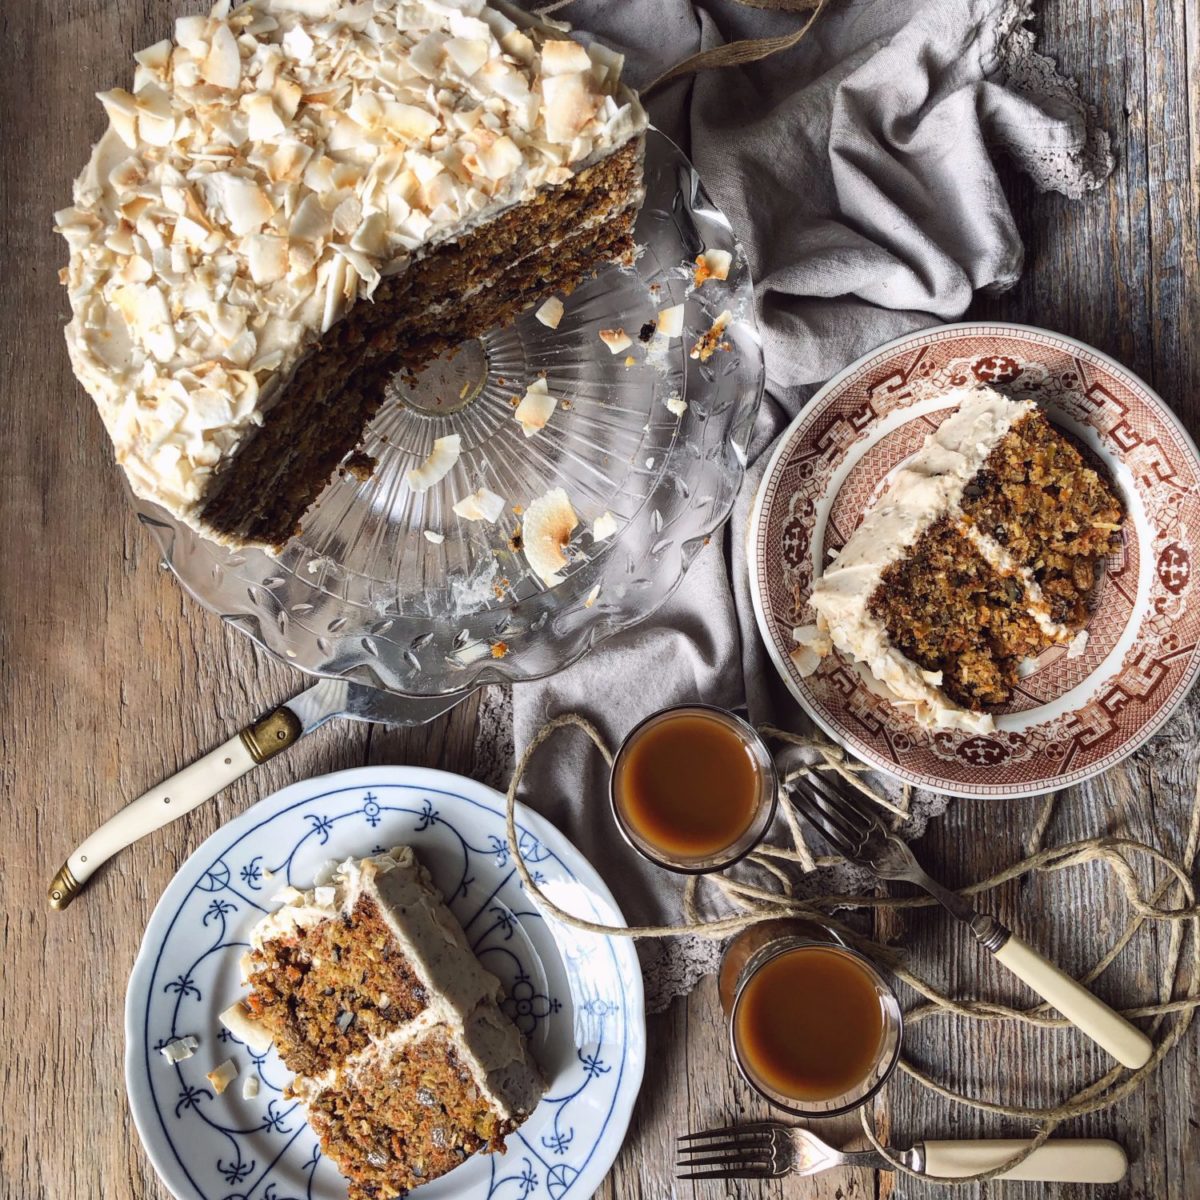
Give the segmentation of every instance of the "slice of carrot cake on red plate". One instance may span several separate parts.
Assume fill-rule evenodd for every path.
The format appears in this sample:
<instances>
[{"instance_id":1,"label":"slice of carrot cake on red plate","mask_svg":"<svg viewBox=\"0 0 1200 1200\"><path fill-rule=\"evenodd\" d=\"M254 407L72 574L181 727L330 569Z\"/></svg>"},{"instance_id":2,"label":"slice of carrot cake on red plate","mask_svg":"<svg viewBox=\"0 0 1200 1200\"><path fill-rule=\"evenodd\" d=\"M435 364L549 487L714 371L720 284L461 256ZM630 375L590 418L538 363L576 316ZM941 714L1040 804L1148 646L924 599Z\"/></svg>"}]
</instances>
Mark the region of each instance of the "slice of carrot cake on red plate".
<instances>
[{"instance_id":1,"label":"slice of carrot cake on red plate","mask_svg":"<svg viewBox=\"0 0 1200 1200\"><path fill-rule=\"evenodd\" d=\"M921 450L901 466L841 551L815 582L809 599L817 622L794 631L797 661L810 672L832 648L863 666L868 683L927 727L988 730L995 724L989 710L1010 700L1023 662L1055 644L1077 653L1085 641L1090 599L1102 561L1119 543L1123 511L1113 491L1031 399L1013 400L988 386L951 394L956 410L927 438Z\"/></svg>"}]
</instances>

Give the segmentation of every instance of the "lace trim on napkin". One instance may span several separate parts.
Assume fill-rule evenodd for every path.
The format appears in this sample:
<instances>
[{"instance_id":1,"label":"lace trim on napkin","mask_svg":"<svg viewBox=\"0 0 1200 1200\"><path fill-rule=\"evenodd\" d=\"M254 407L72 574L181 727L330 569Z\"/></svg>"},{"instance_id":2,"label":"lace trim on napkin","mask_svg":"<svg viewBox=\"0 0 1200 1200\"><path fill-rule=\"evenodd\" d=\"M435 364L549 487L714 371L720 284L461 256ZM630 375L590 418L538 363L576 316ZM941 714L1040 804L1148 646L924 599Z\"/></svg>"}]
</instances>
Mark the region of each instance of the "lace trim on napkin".
<instances>
[{"instance_id":1,"label":"lace trim on napkin","mask_svg":"<svg viewBox=\"0 0 1200 1200\"><path fill-rule=\"evenodd\" d=\"M1030 145L1027 129L1021 138L1006 139L1001 132L997 142L1032 179L1038 191L1057 191L1074 200L1101 186L1116 166L1109 135L1100 125L1097 110L1081 97L1077 81L1061 74L1053 59L1036 51L1036 34L1027 26L1033 15L1033 0L1009 0L999 18L994 68L997 83L1074 125L1079 132L1073 143L1060 145Z\"/></svg>"}]
</instances>

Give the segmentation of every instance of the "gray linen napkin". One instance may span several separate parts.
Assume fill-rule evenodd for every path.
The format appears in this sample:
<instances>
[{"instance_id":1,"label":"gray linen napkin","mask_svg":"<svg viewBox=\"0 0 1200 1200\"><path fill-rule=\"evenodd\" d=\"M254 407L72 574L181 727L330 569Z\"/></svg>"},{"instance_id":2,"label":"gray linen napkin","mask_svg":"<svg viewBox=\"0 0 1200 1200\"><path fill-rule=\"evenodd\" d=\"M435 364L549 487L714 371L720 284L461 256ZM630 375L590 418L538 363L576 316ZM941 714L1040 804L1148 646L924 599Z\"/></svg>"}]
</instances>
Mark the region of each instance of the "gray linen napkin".
<instances>
[{"instance_id":1,"label":"gray linen napkin","mask_svg":"<svg viewBox=\"0 0 1200 1200\"><path fill-rule=\"evenodd\" d=\"M1031 0L834 0L801 46L754 65L709 71L671 84L647 103L652 120L687 151L750 256L766 353L767 394L757 427L752 462L728 532L700 554L673 599L643 624L600 645L582 661L545 681L513 687L514 733L518 753L550 716L570 709L588 715L614 744L642 716L667 705L700 698L724 706L748 705L751 719L804 729L804 718L783 689L759 645L742 554L749 505L774 439L819 383L868 350L902 333L961 316L975 291L1010 287L1021 271L1023 250L993 162L1005 150L1043 186L1078 196L1098 185L1113 167L1106 135L1094 129L1074 87L1037 53L1025 25ZM608 812L604 765L581 734L566 732L535 760L521 794L583 849L608 881L631 924L678 922L683 883L641 861L621 841ZM643 84L695 51L738 39L793 31L801 16L741 7L729 0L579 0L556 14L626 54L630 81ZM651 1012L688 990L715 962L715 946L690 937L641 945Z\"/></svg>"}]
</instances>

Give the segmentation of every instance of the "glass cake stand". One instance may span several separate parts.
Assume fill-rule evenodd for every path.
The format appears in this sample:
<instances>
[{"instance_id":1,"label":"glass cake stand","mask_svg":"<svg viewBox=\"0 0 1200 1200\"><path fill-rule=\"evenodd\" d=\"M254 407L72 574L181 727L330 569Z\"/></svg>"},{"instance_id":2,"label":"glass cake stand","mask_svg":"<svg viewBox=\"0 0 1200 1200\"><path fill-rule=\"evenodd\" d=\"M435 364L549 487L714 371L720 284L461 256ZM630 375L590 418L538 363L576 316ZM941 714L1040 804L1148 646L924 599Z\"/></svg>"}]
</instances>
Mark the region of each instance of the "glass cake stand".
<instances>
[{"instance_id":1,"label":"glass cake stand","mask_svg":"<svg viewBox=\"0 0 1200 1200\"><path fill-rule=\"evenodd\" d=\"M565 298L565 315L553 331L527 311L512 324L461 346L414 377L396 377L363 445L378 464L366 481L347 472L335 478L305 517L303 531L278 554L231 549L203 538L152 503L135 498L138 515L158 539L165 562L191 595L274 654L307 673L341 677L414 697L448 696L484 683L536 679L569 665L599 641L644 619L671 595L704 542L727 518L738 490L764 375L749 272L726 219L710 200L692 166L668 138L651 129L646 146L646 198L634 232L639 254L632 267L609 267ZM554 487L564 487L580 520L567 548L569 563L557 585L548 588L529 568L515 536L522 507ZM448 475L423 494L411 491L404 475L427 457L435 439L460 434L462 456ZM540 434L527 439L513 415L516 399L542 374L559 405ZM505 511L495 525L459 519L452 505L483 485L505 499ZM661 308L685 304L683 337L643 343L638 334ZM734 254L728 279L694 286L694 259L714 247ZM733 315L718 350L706 361L690 358L691 349L725 309ZM626 329L634 345L613 355L598 331ZM606 511L616 517L617 533L597 543L591 522ZM675 397L687 402L681 416L666 405Z\"/></svg>"}]
</instances>

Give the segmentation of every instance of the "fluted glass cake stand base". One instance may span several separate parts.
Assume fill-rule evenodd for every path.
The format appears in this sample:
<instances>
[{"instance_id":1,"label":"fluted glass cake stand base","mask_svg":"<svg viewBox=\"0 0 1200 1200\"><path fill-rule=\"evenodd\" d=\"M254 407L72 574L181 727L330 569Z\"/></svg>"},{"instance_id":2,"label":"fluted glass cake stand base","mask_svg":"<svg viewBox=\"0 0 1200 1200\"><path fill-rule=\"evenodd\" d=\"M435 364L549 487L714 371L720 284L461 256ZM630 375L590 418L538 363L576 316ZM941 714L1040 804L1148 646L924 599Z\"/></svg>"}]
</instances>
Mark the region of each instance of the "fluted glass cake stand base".
<instances>
[{"instance_id":1,"label":"fluted glass cake stand base","mask_svg":"<svg viewBox=\"0 0 1200 1200\"><path fill-rule=\"evenodd\" d=\"M397 376L361 448L377 461L368 479L346 470L330 484L281 555L226 548L197 535L153 504L137 499L138 513L160 542L165 562L194 597L277 655L306 672L338 676L413 696L449 695L485 682L530 680L563 668L600 640L647 617L672 593L705 540L726 520L744 473L746 447L762 392L763 366L748 269L726 219L709 200L691 164L665 136L651 130L646 151L647 196L634 232L640 252L632 266L607 268L564 298L565 312L556 330L538 321L532 311L445 356L416 376ZM571 538L560 583L549 587L530 569L520 542L521 513L531 501L555 487L564 488L580 521ZM463 452L451 472L426 492L414 492L405 478L446 434L459 434ZM540 375L559 404L540 433L528 438L513 416L516 401ZM456 517L453 504L483 486L505 499L504 511L495 524ZM694 259L706 248L732 252L729 277L696 285ZM685 305L682 337L644 340L660 309ZM692 358L691 350L725 310L732 316L711 358ZM624 329L634 343L614 355L599 333ZM592 521L608 511L616 519L616 533L597 542Z\"/></svg>"}]
</instances>

